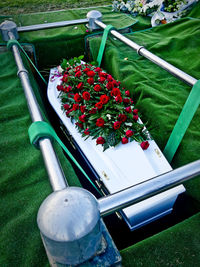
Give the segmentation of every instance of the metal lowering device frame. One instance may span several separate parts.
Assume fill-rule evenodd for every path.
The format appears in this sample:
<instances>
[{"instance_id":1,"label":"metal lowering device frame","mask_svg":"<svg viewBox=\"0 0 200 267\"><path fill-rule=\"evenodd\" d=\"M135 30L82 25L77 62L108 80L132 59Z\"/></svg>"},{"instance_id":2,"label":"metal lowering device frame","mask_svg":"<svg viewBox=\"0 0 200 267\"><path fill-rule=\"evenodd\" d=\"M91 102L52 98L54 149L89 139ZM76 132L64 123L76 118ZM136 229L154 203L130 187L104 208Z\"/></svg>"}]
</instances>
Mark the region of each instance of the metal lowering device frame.
<instances>
[{"instance_id":1,"label":"metal lowering device frame","mask_svg":"<svg viewBox=\"0 0 200 267\"><path fill-rule=\"evenodd\" d=\"M120 256L102 221L101 217L105 216L126 207L139 202L173 187L195 177L200 174L200 159L194 162L151 179L135 186L128 188L116 193L101 198L97 200L89 191L81 188L69 187L51 142L50 138L43 138L39 140L39 145L44 161L53 191L53 193L45 199L40 208L38 214L38 224L51 266L84 266L85 262L90 261L90 266L96 266L100 262L106 262L110 256L112 259L111 266L121 266L121 261ZM106 25L101 20L102 16L100 12L94 10L87 13L87 18L78 20L42 24L30 26L17 27L15 23L11 21L6 21L1 24L0 28L4 41L17 40L19 37L18 33L23 32L88 23L90 30L106 29ZM197 80L149 51L142 46L135 43L115 30L109 32L116 38L136 51L139 55L143 56L191 86L194 86ZM12 44L12 50L18 70L17 74L20 79L26 98L32 121L43 121L39 106L34 95L29 79L28 72L25 68L20 55L18 45ZM108 258L102 254L107 245L110 249Z\"/></svg>"}]
</instances>

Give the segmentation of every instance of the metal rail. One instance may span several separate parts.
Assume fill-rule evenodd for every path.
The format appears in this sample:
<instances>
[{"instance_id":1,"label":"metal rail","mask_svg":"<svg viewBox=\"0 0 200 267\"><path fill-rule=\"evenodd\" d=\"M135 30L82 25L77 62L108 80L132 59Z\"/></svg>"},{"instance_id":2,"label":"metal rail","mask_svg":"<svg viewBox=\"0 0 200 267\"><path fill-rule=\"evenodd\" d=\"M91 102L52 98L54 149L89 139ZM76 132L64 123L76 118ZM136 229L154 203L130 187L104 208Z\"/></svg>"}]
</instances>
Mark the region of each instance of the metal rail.
<instances>
[{"instance_id":1,"label":"metal rail","mask_svg":"<svg viewBox=\"0 0 200 267\"><path fill-rule=\"evenodd\" d=\"M190 179L195 177L200 174L200 159L194 162L174 170L156 177L144 182L134 186L128 188L116 193L103 197L98 200L100 209L101 216L105 216L117 211L146 199L180 184Z\"/></svg>"},{"instance_id":2,"label":"metal rail","mask_svg":"<svg viewBox=\"0 0 200 267\"><path fill-rule=\"evenodd\" d=\"M45 138L40 140L39 141L39 146L42 153L45 164L48 174L49 178L52 188L54 191L61 190L67 187L68 186L62 169L51 142L49 138ZM31 117L33 122L38 121L43 121L43 118L38 104L32 89L29 79L28 75L28 71L25 68L18 48L17 45L13 45L12 50L18 70L18 77L20 78L22 86L23 87ZM12 32L8 32L8 35L10 39L15 39L15 37Z\"/></svg>"},{"instance_id":3,"label":"metal rail","mask_svg":"<svg viewBox=\"0 0 200 267\"><path fill-rule=\"evenodd\" d=\"M197 82L197 79L196 79L184 72L174 66L166 61L155 55L143 47L132 41L115 30L110 30L111 34L117 38L119 40L126 44L134 50L140 55L143 56L159 66L164 69L168 71L168 72L182 80L188 84L192 86ZM95 24L99 26L100 28L105 29L107 25L102 22L98 20L95 20Z\"/></svg>"},{"instance_id":4,"label":"metal rail","mask_svg":"<svg viewBox=\"0 0 200 267\"><path fill-rule=\"evenodd\" d=\"M71 26L80 24L84 24L88 23L89 20L86 18L87 19L82 19L67 21L54 22L52 23L38 24L34 25L26 26L17 27L17 31L20 32L34 31L46 29L58 28L59 27Z\"/></svg>"}]
</instances>

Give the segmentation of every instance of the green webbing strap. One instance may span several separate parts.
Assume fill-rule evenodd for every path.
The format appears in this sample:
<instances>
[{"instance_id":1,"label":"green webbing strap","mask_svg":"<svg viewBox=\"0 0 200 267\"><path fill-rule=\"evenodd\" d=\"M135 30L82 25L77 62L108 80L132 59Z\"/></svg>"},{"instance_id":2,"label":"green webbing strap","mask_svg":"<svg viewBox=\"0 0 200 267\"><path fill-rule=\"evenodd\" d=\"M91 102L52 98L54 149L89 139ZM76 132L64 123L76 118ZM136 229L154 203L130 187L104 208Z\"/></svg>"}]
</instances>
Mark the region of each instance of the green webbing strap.
<instances>
[{"instance_id":1,"label":"green webbing strap","mask_svg":"<svg viewBox=\"0 0 200 267\"><path fill-rule=\"evenodd\" d=\"M169 138L165 148L164 153L170 163L178 147L181 142L184 135L194 115L197 109L200 104L200 80L194 84L194 85L186 101L179 117Z\"/></svg>"},{"instance_id":2,"label":"green webbing strap","mask_svg":"<svg viewBox=\"0 0 200 267\"><path fill-rule=\"evenodd\" d=\"M46 122L42 121L37 121L33 123L29 126L28 132L31 144L35 146L38 150L39 146L39 145L38 141L42 138L46 138L55 139L67 154L79 169L87 179L97 191L101 194L100 192L88 176L76 160L73 156L60 139L57 135L53 128Z\"/></svg>"},{"instance_id":3,"label":"green webbing strap","mask_svg":"<svg viewBox=\"0 0 200 267\"><path fill-rule=\"evenodd\" d=\"M98 66L100 67L103 56L104 51L108 35L110 31L111 30L115 28L111 25L107 25L105 29L104 30L100 46L97 58Z\"/></svg>"},{"instance_id":4,"label":"green webbing strap","mask_svg":"<svg viewBox=\"0 0 200 267\"><path fill-rule=\"evenodd\" d=\"M38 74L46 85L47 85L47 83L43 76L42 75L32 61L21 45L17 40L13 39L12 41L12 39L8 41L7 44L7 48L10 49L12 49L10 48L14 45L17 45L22 51L29 61Z\"/></svg>"}]
</instances>

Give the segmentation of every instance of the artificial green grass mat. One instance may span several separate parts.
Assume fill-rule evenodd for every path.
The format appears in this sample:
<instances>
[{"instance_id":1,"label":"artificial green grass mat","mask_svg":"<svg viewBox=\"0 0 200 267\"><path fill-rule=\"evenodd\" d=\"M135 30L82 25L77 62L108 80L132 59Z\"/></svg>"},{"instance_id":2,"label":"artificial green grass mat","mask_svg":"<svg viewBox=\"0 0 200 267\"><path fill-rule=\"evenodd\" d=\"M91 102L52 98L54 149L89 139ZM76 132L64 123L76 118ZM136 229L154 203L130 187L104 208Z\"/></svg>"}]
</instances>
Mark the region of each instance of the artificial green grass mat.
<instances>
[{"instance_id":1,"label":"artificial green grass mat","mask_svg":"<svg viewBox=\"0 0 200 267\"><path fill-rule=\"evenodd\" d=\"M200 258L200 212L186 220L158 234L125 249L120 252L122 257L123 261L122 263L123 267L137 267L141 266L146 267L154 267L158 266L167 267L176 267L180 266L185 267L194 267L199 266Z\"/></svg>"},{"instance_id":2,"label":"artificial green grass mat","mask_svg":"<svg viewBox=\"0 0 200 267\"><path fill-rule=\"evenodd\" d=\"M178 117L191 89L192 88L171 75L167 72L148 60L140 56L130 48L114 38L110 37L106 46L102 67L104 68L116 78L121 81L124 86L129 89L136 105L140 112L143 122L147 124L148 129L159 146L163 150ZM200 26L199 19L191 19L184 18L173 23L153 28L143 31L134 32L125 36L138 44L143 46L153 53L198 79L200 76L200 71L198 59L200 51ZM200 135L200 125L199 123L200 111L199 107L178 149L172 162L172 166L175 168L199 159ZM200 201L200 195L199 191L200 183L200 178L196 179L186 183L187 192L195 198ZM90 37L90 49L94 59L96 60L101 39L100 37L94 38Z\"/></svg>"},{"instance_id":3,"label":"artificial green grass mat","mask_svg":"<svg viewBox=\"0 0 200 267\"><path fill-rule=\"evenodd\" d=\"M56 66L60 63L63 58L71 58L80 55L84 55L84 36L88 35L87 29L85 25L75 25L73 26L63 27L59 28L30 32L20 33L20 42L26 43L26 42L34 44L37 52L37 59L40 69L45 69ZM88 8L86 9L68 10L62 11L48 12L32 14L23 14L11 17L15 21L18 26L23 26L46 23L55 22L66 20L71 20L84 19L89 11L95 8ZM120 29L124 28L129 27L136 23L136 19L132 17L122 13L111 13L112 7L98 7L98 11L102 12L103 17L102 19L104 23L108 24L112 24L115 28ZM5 21L2 17L0 21Z\"/></svg>"},{"instance_id":4,"label":"artificial green grass mat","mask_svg":"<svg viewBox=\"0 0 200 267\"><path fill-rule=\"evenodd\" d=\"M0 168L0 193L1 197L0 212L0 266L45 266L48 262L37 227L36 218L38 210L42 202L52 191L40 152L30 145L28 134L28 128L31 123L31 121L24 93L19 80L16 75L17 71L12 53L6 52L0 55L0 66L1 70L0 77L0 148L0 157L1 161ZM56 150L67 179L70 185L81 186L79 181L70 164L63 155L61 148L56 145ZM30 75L32 85L39 101L38 87L32 76Z\"/></svg>"}]
</instances>

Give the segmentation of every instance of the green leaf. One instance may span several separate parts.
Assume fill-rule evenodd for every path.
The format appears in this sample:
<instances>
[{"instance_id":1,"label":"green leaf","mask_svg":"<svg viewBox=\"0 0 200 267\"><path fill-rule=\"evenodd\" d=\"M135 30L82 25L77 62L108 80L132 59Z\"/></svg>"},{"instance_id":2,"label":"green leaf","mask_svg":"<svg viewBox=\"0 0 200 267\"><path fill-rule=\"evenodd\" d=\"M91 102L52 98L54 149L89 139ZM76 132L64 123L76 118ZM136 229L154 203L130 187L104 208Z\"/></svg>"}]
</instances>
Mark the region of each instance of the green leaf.
<instances>
[{"instance_id":1,"label":"green leaf","mask_svg":"<svg viewBox=\"0 0 200 267\"><path fill-rule=\"evenodd\" d=\"M67 66L67 60L65 59L64 58L61 64L61 68L65 70Z\"/></svg>"},{"instance_id":2,"label":"green leaf","mask_svg":"<svg viewBox=\"0 0 200 267\"><path fill-rule=\"evenodd\" d=\"M77 58L80 60L82 60L84 57L84 55L81 55Z\"/></svg>"}]
</instances>

